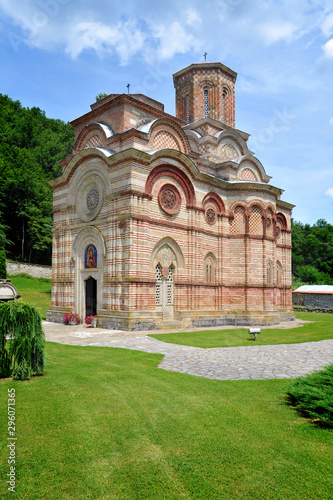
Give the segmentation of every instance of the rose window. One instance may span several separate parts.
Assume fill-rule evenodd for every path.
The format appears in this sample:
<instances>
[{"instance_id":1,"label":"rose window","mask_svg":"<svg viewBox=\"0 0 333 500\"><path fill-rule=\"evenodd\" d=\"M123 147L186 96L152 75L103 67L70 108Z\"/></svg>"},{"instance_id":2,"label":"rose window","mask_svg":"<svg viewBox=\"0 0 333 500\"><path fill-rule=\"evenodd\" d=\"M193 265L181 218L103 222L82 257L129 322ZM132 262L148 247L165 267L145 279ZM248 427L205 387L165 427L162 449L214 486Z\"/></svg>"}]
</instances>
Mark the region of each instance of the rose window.
<instances>
[{"instance_id":1,"label":"rose window","mask_svg":"<svg viewBox=\"0 0 333 500\"><path fill-rule=\"evenodd\" d=\"M170 210L174 209L174 208L176 204L176 196L173 190L169 189L165 189L162 194L161 200L162 202L163 207L164 207Z\"/></svg>"},{"instance_id":2,"label":"rose window","mask_svg":"<svg viewBox=\"0 0 333 500\"><path fill-rule=\"evenodd\" d=\"M205 213L206 221L210 224L214 224L216 221L216 213L214 209L212 208L208 208Z\"/></svg>"},{"instance_id":3,"label":"rose window","mask_svg":"<svg viewBox=\"0 0 333 500\"><path fill-rule=\"evenodd\" d=\"M162 209L167 213L172 215L178 213L181 203L181 199L180 194L175 186L171 185L172 184L168 184L163 186L159 193L158 200L159 198L159 203Z\"/></svg>"},{"instance_id":4,"label":"rose window","mask_svg":"<svg viewBox=\"0 0 333 500\"><path fill-rule=\"evenodd\" d=\"M99 192L97 188L98 187L92 187L89 191L87 195L87 199L86 199L88 211L91 212L93 212L97 207L99 203L100 195L99 197Z\"/></svg>"}]
</instances>

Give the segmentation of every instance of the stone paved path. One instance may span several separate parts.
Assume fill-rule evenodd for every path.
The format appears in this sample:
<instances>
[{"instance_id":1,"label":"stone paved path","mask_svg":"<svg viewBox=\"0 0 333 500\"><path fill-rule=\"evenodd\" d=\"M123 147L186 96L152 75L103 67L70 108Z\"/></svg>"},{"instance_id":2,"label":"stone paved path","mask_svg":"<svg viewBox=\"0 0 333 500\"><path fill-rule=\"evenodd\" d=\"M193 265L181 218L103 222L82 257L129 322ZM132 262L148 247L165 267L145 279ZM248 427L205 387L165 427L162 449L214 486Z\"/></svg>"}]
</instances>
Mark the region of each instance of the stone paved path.
<instances>
[{"instance_id":1,"label":"stone paved path","mask_svg":"<svg viewBox=\"0 0 333 500\"><path fill-rule=\"evenodd\" d=\"M48 332L47 323L44 327L46 334L46 339L68 344L96 346L118 347L146 352L163 354L164 358L158 367L166 370L173 371L219 380L290 378L301 376L319 369L328 364L333 362L333 339L299 344L285 344L266 346L257 345L246 347L235 347L206 349L165 343L148 336L141 332L115 332L104 330L82 330L67 330L67 334L57 338Z\"/></svg>"},{"instance_id":2,"label":"stone paved path","mask_svg":"<svg viewBox=\"0 0 333 500\"><path fill-rule=\"evenodd\" d=\"M235 347L206 349L165 343L150 337L138 337L99 343L94 343L89 345L105 345L154 353L164 354L164 358L158 367L167 370L220 380L262 379L283 378L292 378L312 372L321 368L327 364L333 362L333 339L329 340L299 344L285 344L266 346Z\"/></svg>"}]
</instances>

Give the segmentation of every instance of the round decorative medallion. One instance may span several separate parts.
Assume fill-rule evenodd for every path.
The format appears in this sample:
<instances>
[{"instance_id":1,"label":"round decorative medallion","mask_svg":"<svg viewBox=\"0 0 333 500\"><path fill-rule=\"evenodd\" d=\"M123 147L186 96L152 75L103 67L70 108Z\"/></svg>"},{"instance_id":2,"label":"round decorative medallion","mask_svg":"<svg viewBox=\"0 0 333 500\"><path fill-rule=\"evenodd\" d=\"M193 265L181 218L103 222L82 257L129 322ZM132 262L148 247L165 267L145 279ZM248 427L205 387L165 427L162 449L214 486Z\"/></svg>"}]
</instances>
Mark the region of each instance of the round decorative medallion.
<instances>
[{"instance_id":1,"label":"round decorative medallion","mask_svg":"<svg viewBox=\"0 0 333 500\"><path fill-rule=\"evenodd\" d=\"M266 221L266 226L268 230L271 226L272 224L272 222L270 218L269 218L267 218Z\"/></svg>"},{"instance_id":2,"label":"round decorative medallion","mask_svg":"<svg viewBox=\"0 0 333 500\"><path fill-rule=\"evenodd\" d=\"M86 200L88 212L94 212L97 207L99 203L100 196L99 195L99 190L94 186L88 191Z\"/></svg>"},{"instance_id":3,"label":"round decorative medallion","mask_svg":"<svg viewBox=\"0 0 333 500\"><path fill-rule=\"evenodd\" d=\"M280 226L276 225L276 238L279 238L281 234L281 230Z\"/></svg>"},{"instance_id":4,"label":"round decorative medallion","mask_svg":"<svg viewBox=\"0 0 333 500\"><path fill-rule=\"evenodd\" d=\"M158 196L159 203L161 208L167 213L171 215L175 214L179 211L181 203L181 199L180 194L176 187L170 184L165 184L161 189Z\"/></svg>"},{"instance_id":5,"label":"round decorative medallion","mask_svg":"<svg viewBox=\"0 0 333 500\"><path fill-rule=\"evenodd\" d=\"M232 146L231 145L227 145L224 150L225 152L226 157L231 160L236 158L237 157L237 153L236 149Z\"/></svg>"},{"instance_id":6,"label":"round decorative medallion","mask_svg":"<svg viewBox=\"0 0 333 500\"><path fill-rule=\"evenodd\" d=\"M210 207L206 210L205 215L206 221L210 224L214 224L216 221L216 211L211 207Z\"/></svg>"}]
</instances>

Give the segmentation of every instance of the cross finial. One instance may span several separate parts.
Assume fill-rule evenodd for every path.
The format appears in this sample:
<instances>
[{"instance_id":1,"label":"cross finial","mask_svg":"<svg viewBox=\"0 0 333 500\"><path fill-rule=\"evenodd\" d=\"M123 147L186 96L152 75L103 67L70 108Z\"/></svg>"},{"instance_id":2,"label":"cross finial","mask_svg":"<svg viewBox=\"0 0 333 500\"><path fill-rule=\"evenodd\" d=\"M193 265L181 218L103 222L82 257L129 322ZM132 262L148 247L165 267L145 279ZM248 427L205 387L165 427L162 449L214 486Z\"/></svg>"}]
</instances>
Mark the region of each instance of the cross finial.
<instances>
[{"instance_id":1,"label":"cross finial","mask_svg":"<svg viewBox=\"0 0 333 500\"><path fill-rule=\"evenodd\" d=\"M206 62L206 58L208 54L206 51L203 56L204 56L204 62Z\"/></svg>"},{"instance_id":2,"label":"cross finial","mask_svg":"<svg viewBox=\"0 0 333 500\"><path fill-rule=\"evenodd\" d=\"M128 82L127 86L128 92L129 95L130 84Z\"/></svg>"}]
</instances>

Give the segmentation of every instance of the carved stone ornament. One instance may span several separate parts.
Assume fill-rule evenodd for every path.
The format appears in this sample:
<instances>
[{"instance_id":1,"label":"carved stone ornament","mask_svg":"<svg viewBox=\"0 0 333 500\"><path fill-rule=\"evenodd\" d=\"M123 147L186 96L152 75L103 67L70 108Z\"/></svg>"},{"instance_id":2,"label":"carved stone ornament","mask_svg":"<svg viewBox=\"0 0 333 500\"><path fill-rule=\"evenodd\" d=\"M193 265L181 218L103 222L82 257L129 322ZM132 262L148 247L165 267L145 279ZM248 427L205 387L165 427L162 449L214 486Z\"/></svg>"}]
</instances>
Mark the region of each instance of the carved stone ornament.
<instances>
[{"instance_id":1,"label":"carved stone ornament","mask_svg":"<svg viewBox=\"0 0 333 500\"><path fill-rule=\"evenodd\" d=\"M176 257L172 249L167 245L163 245L161 249L158 252L156 256L155 260L161 264L162 268L167 268L175 262L176 262Z\"/></svg>"},{"instance_id":2,"label":"carved stone ornament","mask_svg":"<svg viewBox=\"0 0 333 500\"><path fill-rule=\"evenodd\" d=\"M161 189L159 193L158 198L159 204L163 211L170 215L174 215L179 211L181 204L181 198L180 194L178 190L174 185L170 184L165 184Z\"/></svg>"},{"instance_id":3,"label":"carved stone ornament","mask_svg":"<svg viewBox=\"0 0 333 500\"><path fill-rule=\"evenodd\" d=\"M216 222L217 216L215 209L211 207L208 207L205 213L205 217L207 222L212 225L213 224Z\"/></svg>"}]
</instances>

